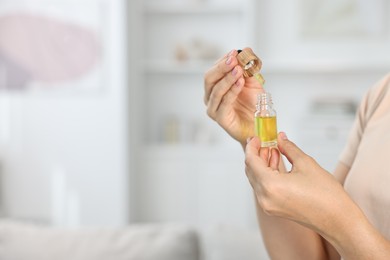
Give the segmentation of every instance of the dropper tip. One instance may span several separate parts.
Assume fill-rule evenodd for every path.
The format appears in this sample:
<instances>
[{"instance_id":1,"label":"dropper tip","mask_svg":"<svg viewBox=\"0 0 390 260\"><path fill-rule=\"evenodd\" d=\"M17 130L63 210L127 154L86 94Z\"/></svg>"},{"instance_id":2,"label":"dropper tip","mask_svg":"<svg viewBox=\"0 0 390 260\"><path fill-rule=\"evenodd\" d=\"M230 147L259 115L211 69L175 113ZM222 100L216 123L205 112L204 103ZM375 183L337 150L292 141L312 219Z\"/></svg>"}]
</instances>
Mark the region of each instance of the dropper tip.
<instances>
[{"instance_id":1,"label":"dropper tip","mask_svg":"<svg viewBox=\"0 0 390 260\"><path fill-rule=\"evenodd\" d=\"M263 86L265 84L265 80L261 73L257 73L254 75L258 82Z\"/></svg>"}]
</instances>

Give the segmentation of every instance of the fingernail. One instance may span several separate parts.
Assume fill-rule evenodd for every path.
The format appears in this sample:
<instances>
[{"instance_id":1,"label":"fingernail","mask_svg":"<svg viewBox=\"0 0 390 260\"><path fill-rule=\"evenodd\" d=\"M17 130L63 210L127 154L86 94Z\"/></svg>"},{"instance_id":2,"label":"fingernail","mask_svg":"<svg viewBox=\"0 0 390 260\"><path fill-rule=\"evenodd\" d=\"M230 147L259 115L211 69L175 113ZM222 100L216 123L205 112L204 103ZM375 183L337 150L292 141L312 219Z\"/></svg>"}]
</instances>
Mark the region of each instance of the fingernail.
<instances>
[{"instance_id":1,"label":"fingernail","mask_svg":"<svg viewBox=\"0 0 390 260\"><path fill-rule=\"evenodd\" d=\"M228 65L231 63L232 59L233 58L229 56L225 63Z\"/></svg>"},{"instance_id":2,"label":"fingernail","mask_svg":"<svg viewBox=\"0 0 390 260\"><path fill-rule=\"evenodd\" d=\"M247 144L251 141L253 137L248 137L246 140Z\"/></svg>"},{"instance_id":3,"label":"fingernail","mask_svg":"<svg viewBox=\"0 0 390 260\"><path fill-rule=\"evenodd\" d=\"M235 76L236 75L238 70L237 67L235 67L232 72L232 75Z\"/></svg>"},{"instance_id":4,"label":"fingernail","mask_svg":"<svg viewBox=\"0 0 390 260\"><path fill-rule=\"evenodd\" d=\"M280 135L282 140L288 140L287 136L285 132L281 132Z\"/></svg>"},{"instance_id":5,"label":"fingernail","mask_svg":"<svg viewBox=\"0 0 390 260\"><path fill-rule=\"evenodd\" d=\"M241 85L241 79L238 79L235 84L237 86L235 87L240 87Z\"/></svg>"},{"instance_id":6,"label":"fingernail","mask_svg":"<svg viewBox=\"0 0 390 260\"><path fill-rule=\"evenodd\" d=\"M230 51L227 56L229 57L230 56L234 53L235 50L234 49Z\"/></svg>"}]
</instances>

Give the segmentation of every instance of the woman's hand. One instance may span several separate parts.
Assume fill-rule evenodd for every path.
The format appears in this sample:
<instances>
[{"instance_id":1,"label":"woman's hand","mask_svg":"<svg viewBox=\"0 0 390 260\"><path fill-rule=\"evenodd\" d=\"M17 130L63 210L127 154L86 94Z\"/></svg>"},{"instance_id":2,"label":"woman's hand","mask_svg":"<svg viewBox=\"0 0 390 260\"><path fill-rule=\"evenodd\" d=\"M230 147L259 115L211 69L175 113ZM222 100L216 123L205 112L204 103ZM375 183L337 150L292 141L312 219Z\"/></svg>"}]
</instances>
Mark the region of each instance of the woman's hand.
<instances>
[{"instance_id":1,"label":"woman's hand","mask_svg":"<svg viewBox=\"0 0 390 260\"><path fill-rule=\"evenodd\" d=\"M246 146L246 173L255 193L260 206L268 215L276 216L286 218L295 221L321 233L335 228L335 224L342 224L333 222L349 216L348 207L355 209L355 205L346 193L340 183L330 174L318 165L315 160L310 157L303 152L293 143L289 141L284 133L280 133L278 137L278 149L261 147L259 139L256 137L251 139ZM280 153L284 155L292 165L291 172L282 172L278 170L278 166L280 158ZM338 215L336 219L333 215ZM330 223L334 227L329 227Z\"/></svg>"},{"instance_id":2,"label":"woman's hand","mask_svg":"<svg viewBox=\"0 0 390 260\"><path fill-rule=\"evenodd\" d=\"M289 141L284 133L280 133L278 137L278 149L261 147L260 142L257 137L251 139L246 146L246 172L260 206L268 215L289 219L301 224L315 231L332 244L343 259L389 259L390 253L390 242L380 234L369 221L361 210L352 200L345 191L340 183L330 174L323 169L310 157L304 153L293 143ZM280 159L280 153L287 157L292 166L291 172L282 172L278 170L278 163Z\"/></svg>"},{"instance_id":3,"label":"woman's hand","mask_svg":"<svg viewBox=\"0 0 390 260\"><path fill-rule=\"evenodd\" d=\"M263 91L262 87L255 79L251 78L244 79L243 74L243 70L239 65L236 57L238 53L235 49L216 62L214 66L206 72L204 79L204 84L205 90L204 101L207 107L207 114L214 120L230 135L245 146L246 139L250 136L254 136L254 116L257 94Z\"/></svg>"}]
</instances>

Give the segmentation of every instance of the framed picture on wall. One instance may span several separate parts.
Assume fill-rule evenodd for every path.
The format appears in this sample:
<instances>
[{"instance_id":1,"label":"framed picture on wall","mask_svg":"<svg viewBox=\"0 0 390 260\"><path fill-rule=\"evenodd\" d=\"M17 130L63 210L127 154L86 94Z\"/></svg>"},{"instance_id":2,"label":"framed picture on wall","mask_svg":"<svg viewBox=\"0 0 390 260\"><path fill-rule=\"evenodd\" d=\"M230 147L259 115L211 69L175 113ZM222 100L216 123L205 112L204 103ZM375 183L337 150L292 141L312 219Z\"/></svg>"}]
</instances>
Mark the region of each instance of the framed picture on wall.
<instances>
[{"instance_id":1,"label":"framed picture on wall","mask_svg":"<svg viewBox=\"0 0 390 260\"><path fill-rule=\"evenodd\" d=\"M353 38L376 37L382 37L386 29L386 0L372 0L368 1L364 0L301 0L301 33L304 38L322 38L326 37L337 38Z\"/></svg>"},{"instance_id":2,"label":"framed picture on wall","mask_svg":"<svg viewBox=\"0 0 390 260\"><path fill-rule=\"evenodd\" d=\"M104 46L104 5L100 0L94 1L56 1L35 1L8 0L0 2L0 90L51 92L79 93L85 91L96 90L102 88L104 77Z\"/></svg>"}]
</instances>

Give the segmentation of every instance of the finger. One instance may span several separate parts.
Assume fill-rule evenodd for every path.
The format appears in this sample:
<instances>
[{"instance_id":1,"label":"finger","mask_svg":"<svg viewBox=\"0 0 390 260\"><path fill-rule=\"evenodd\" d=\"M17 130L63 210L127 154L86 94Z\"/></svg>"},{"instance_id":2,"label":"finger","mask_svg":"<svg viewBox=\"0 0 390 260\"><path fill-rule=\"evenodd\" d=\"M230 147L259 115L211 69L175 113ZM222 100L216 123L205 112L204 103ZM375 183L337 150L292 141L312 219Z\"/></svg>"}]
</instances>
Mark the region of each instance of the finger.
<instances>
[{"instance_id":1,"label":"finger","mask_svg":"<svg viewBox=\"0 0 390 260\"><path fill-rule=\"evenodd\" d=\"M245 171L251 183L254 176L253 168L260 166L258 165L262 165L266 166L266 164L260 159L259 155L259 151L261 147L260 141L258 137L251 137L253 138L248 138L248 141L245 150Z\"/></svg>"},{"instance_id":2,"label":"finger","mask_svg":"<svg viewBox=\"0 0 390 260\"><path fill-rule=\"evenodd\" d=\"M255 137L248 138L246 147L245 148L245 153L246 159L249 157L258 157L259 155L259 151L261 147L261 144L259 138L255 136Z\"/></svg>"},{"instance_id":3,"label":"finger","mask_svg":"<svg viewBox=\"0 0 390 260\"><path fill-rule=\"evenodd\" d=\"M231 55L236 56L238 53L239 52L234 49L232 50L224 55L224 56L218 59L214 64L214 65L222 61L223 60L227 60L225 59L229 56L233 56Z\"/></svg>"},{"instance_id":4,"label":"finger","mask_svg":"<svg viewBox=\"0 0 390 260\"><path fill-rule=\"evenodd\" d=\"M233 84L227 92L222 98L219 104L216 104L219 102L217 101L213 104L210 103L210 111L215 111L216 115L215 114L217 121L221 116L223 120L224 117L230 110L233 106L232 105L236 100L238 96L241 92L245 83L245 81L243 77L241 77Z\"/></svg>"},{"instance_id":5,"label":"finger","mask_svg":"<svg viewBox=\"0 0 390 260\"><path fill-rule=\"evenodd\" d=\"M289 141L285 133L281 132L278 136L278 147L281 153L287 158L289 162L293 165L306 156L306 154L293 143L294 142Z\"/></svg>"},{"instance_id":6,"label":"finger","mask_svg":"<svg viewBox=\"0 0 390 260\"><path fill-rule=\"evenodd\" d=\"M269 166L274 170L278 170L279 163L280 159L280 155L279 151L275 148L271 148L271 152L269 153L271 153L269 161Z\"/></svg>"},{"instance_id":7,"label":"finger","mask_svg":"<svg viewBox=\"0 0 390 260\"><path fill-rule=\"evenodd\" d=\"M268 167L269 149L268 147L261 147L261 143L258 137L256 136L249 139L251 140L247 143L245 150L245 162L248 167L252 168L256 168L259 166L264 167Z\"/></svg>"},{"instance_id":8,"label":"finger","mask_svg":"<svg viewBox=\"0 0 390 260\"><path fill-rule=\"evenodd\" d=\"M245 168L245 172L250 184L251 184L252 188L255 189L255 185L256 181L255 175L253 171L252 167L251 167L248 165L246 165Z\"/></svg>"},{"instance_id":9,"label":"finger","mask_svg":"<svg viewBox=\"0 0 390 260\"><path fill-rule=\"evenodd\" d=\"M214 86L211 93L207 104L208 114L211 118L215 119L217 116L216 112L220 106L225 95L233 88L232 93L226 97L226 101L230 104L235 100L235 96L239 95L240 89L233 89L239 87L238 88L242 87L244 83L241 79L243 74L242 68L236 66L233 71L229 73L220 81Z\"/></svg>"},{"instance_id":10,"label":"finger","mask_svg":"<svg viewBox=\"0 0 390 260\"><path fill-rule=\"evenodd\" d=\"M248 149L253 148L257 151L258 151L261 147L261 143L259 138L256 136L252 136L254 137L249 137L247 140L247 145ZM255 153L258 154L257 152Z\"/></svg>"},{"instance_id":11,"label":"finger","mask_svg":"<svg viewBox=\"0 0 390 260\"><path fill-rule=\"evenodd\" d=\"M205 73L204 80L204 93L205 91L204 100L205 104L207 105L210 96L212 91L215 86L221 79L225 77L227 73L232 71L236 66L238 62L235 56L237 55L237 51L234 50L231 54L221 59L210 69Z\"/></svg>"},{"instance_id":12,"label":"finger","mask_svg":"<svg viewBox=\"0 0 390 260\"><path fill-rule=\"evenodd\" d=\"M245 155L245 168L246 174L251 184L255 183L262 179L263 174L270 171L267 160L263 160L266 156L268 160L268 152L263 153L267 155L260 155L260 151L262 154L262 150L269 151L269 148L261 148L261 144L258 137L254 137L246 144ZM260 157L263 156L263 158Z\"/></svg>"},{"instance_id":13,"label":"finger","mask_svg":"<svg viewBox=\"0 0 390 260\"><path fill-rule=\"evenodd\" d=\"M260 147L259 155L262 159L262 160L268 164L269 155L269 151L270 152L268 147L262 147L261 149Z\"/></svg>"}]
</instances>

